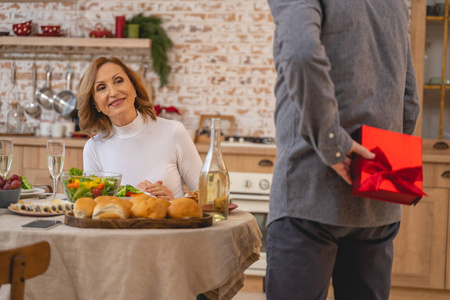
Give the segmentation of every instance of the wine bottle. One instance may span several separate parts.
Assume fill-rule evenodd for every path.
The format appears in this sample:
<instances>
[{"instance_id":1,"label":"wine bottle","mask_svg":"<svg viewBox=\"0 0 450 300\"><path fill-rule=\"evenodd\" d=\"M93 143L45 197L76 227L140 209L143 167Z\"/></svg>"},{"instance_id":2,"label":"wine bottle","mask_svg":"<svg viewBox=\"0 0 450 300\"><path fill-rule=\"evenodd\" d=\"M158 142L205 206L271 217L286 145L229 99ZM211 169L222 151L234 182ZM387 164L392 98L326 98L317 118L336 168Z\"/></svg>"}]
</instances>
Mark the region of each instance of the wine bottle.
<instances>
[{"instance_id":1,"label":"wine bottle","mask_svg":"<svg viewBox=\"0 0 450 300\"><path fill-rule=\"evenodd\" d=\"M228 209L230 185L229 175L220 148L220 118L213 118L211 121L210 146L200 174L199 183L199 203L205 213L212 215L214 221L219 221L226 220L228 216Z\"/></svg>"}]
</instances>

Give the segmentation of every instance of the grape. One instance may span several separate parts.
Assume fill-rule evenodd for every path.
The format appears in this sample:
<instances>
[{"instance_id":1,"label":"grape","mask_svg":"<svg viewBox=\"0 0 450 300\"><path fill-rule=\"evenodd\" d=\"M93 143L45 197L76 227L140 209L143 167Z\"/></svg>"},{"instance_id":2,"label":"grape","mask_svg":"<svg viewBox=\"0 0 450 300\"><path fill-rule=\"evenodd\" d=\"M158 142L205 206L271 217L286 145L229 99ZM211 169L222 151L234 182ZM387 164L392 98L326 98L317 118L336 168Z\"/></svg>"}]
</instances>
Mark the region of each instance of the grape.
<instances>
[{"instance_id":1,"label":"grape","mask_svg":"<svg viewBox=\"0 0 450 300\"><path fill-rule=\"evenodd\" d=\"M15 181L13 180L17 180L21 182L22 182L22 180L21 176L17 175L18 174L13 174L10 178L11 182Z\"/></svg>"},{"instance_id":2,"label":"grape","mask_svg":"<svg viewBox=\"0 0 450 300\"><path fill-rule=\"evenodd\" d=\"M0 187L2 188L4 186L4 182L3 179L0 179ZM0 175L0 177L1 177L1 176Z\"/></svg>"},{"instance_id":3,"label":"grape","mask_svg":"<svg viewBox=\"0 0 450 300\"><path fill-rule=\"evenodd\" d=\"M11 190L11 185L8 183L6 183L3 188L3 190Z\"/></svg>"},{"instance_id":4,"label":"grape","mask_svg":"<svg viewBox=\"0 0 450 300\"><path fill-rule=\"evenodd\" d=\"M12 180L11 187L13 189L20 189L21 187L21 182L18 180L14 180L13 182Z\"/></svg>"},{"instance_id":5,"label":"grape","mask_svg":"<svg viewBox=\"0 0 450 300\"><path fill-rule=\"evenodd\" d=\"M5 186L7 184L11 184L11 183L10 179L6 179L4 182Z\"/></svg>"}]
</instances>

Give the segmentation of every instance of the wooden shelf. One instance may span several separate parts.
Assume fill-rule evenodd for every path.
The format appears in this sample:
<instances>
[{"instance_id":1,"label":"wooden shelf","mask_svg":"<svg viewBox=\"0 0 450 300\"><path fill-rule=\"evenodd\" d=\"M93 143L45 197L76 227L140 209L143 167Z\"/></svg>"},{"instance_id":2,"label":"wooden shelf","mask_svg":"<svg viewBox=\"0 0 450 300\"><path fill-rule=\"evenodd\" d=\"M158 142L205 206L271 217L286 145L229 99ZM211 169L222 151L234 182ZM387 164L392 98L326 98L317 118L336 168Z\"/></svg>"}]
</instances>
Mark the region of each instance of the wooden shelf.
<instances>
[{"instance_id":1,"label":"wooden shelf","mask_svg":"<svg viewBox=\"0 0 450 300\"><path fill-rule=\"evenodd\" d=\"M107 47L130 48L151 48L151 39L112 38L80 38L58 37L37 37L35 36L25 37L0 36L0 47L5 45L16 46L20 45L25 46L52 46L75 47Z\"/></svg>"},{"instance_id":2,"label":"wooden shelf","mask_svg":"<svg viewBox=\"0 0 450 300\"><path fill-rule=\"evenodd\" d=\"M426 21L429 22L443 23L444 19L444 16L426 16Z\"/></svg>"},{"instance_id":3,"label":"wooden shelf","mask_svg":"<svg viewBox=\"0 0 450 300\"><path fill-rule=\"evenodd\" d=\"M424 89L436 90L440 90L441 89L441 85L439 84L435 85L431 85L427 84L429 85L424 85ZM446 85L445 89L448 90L450 90L450 85Z\"/></svg>"}]
</instances>

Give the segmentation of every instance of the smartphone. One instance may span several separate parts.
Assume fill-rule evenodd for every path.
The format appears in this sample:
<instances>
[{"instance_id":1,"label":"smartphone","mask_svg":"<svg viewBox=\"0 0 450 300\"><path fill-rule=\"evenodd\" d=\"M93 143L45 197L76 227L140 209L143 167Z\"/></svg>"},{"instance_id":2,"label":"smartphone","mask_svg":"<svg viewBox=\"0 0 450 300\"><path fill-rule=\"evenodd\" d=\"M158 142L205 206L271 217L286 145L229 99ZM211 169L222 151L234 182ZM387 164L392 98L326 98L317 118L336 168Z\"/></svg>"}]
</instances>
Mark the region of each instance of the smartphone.
<instances>
[{"instance_id":1,"label":"smartphone","mask_svg":"<svg viewBox=\"0 0 450 300\"><path fill-rule=\"evenodd\" d=\"M36 220L25 224L21 226L24 229L49 229L59 224L61 224L61 221L57 220Z\"/></svg>"}]
</instances>

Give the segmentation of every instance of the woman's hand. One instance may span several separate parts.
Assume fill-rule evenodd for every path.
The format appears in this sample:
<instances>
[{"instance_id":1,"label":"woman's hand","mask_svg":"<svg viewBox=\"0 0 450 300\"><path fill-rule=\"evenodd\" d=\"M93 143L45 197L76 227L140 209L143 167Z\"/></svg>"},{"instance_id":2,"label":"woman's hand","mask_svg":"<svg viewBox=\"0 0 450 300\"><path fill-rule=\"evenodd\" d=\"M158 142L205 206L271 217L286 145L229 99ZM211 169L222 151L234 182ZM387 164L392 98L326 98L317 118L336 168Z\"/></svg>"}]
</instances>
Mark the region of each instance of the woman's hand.
<instances>
[{"instance_id":1,"label":"woman's hand","mask_svg":"<svg viewBox=\"0 0 450 300\"><path fill-rule=\"evenodd\" d=\"M167 186L163 185L162 181L158 181L155 183L151 183L150 181L146 180L142 182L140 182L137 186L137 188L142 191L146 192L156 197L165 199L169 200L173 200L174 199L173 195L171 191Z\"/></svg>"},{"instance_id":2,"label":"woman's hand","mask_svg":"<svg viewBox=\"0 0 450 300\"><path fill-rule=\"evenodd\" d=\"M360 144L353 140L353 144L351 149L344 161L340 163L331 166L347 183L351 185L352 184L351 171L351 165L352 161L350 157L352 153L360 154L363 158L368 159L373 159L375 156L375 154L371 152L366 148Z\"/></svg>"}]
</instances>

